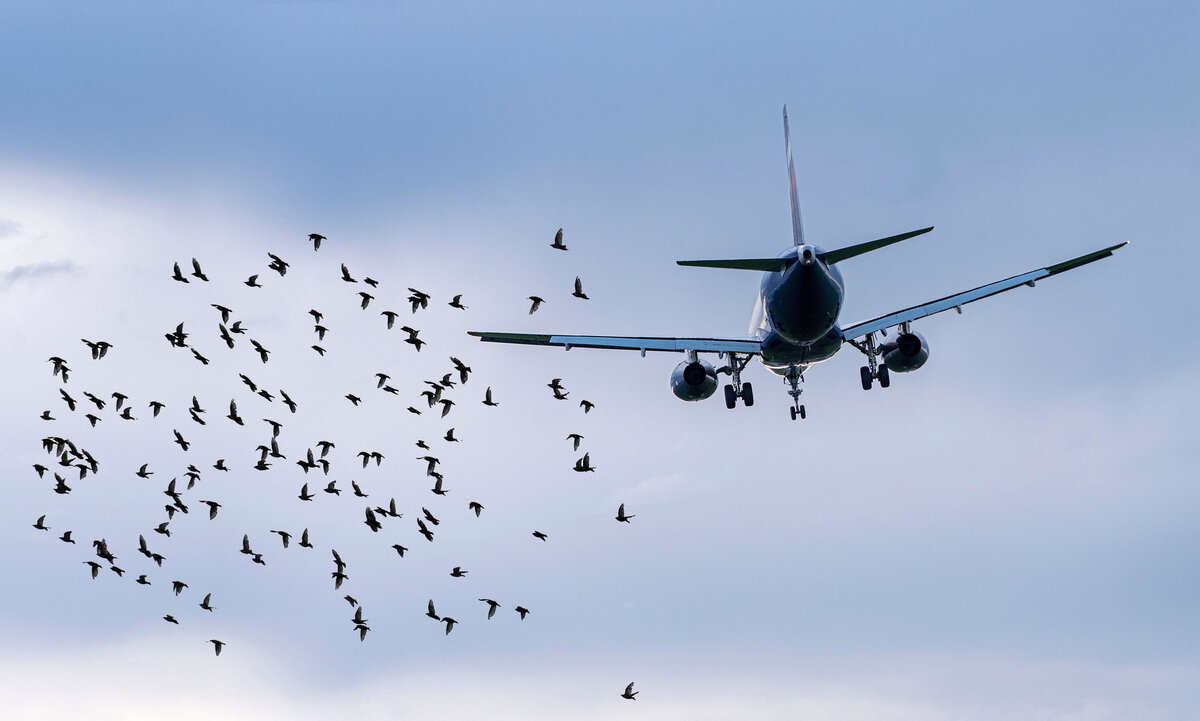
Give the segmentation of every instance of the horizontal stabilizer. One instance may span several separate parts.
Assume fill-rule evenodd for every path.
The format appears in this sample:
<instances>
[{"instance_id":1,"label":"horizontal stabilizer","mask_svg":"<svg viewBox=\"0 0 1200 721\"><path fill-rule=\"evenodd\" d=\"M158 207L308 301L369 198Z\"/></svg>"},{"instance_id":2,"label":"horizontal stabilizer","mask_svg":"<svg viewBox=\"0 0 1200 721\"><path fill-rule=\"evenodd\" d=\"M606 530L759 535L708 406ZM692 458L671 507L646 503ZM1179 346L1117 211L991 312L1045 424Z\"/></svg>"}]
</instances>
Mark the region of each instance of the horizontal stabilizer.
<instances>
[{"instance_id":1,"label":"horizontal stabilizer","mask_svg":"<svg viewBox=\"0 0 1200 721\"><path fill-rule=\"evenodd\" d=\"M748 270L764 272L783 272L795 259L793 258L761 258L757 259L696 260L676 261L681 266L718 268Z\"/></svg>"},{"instance_id":2,"label":"horizontal stabilizer","mask_svg":"<svg viewBox=\"0 0 1200 721\"><path fill-rule=\"evenodd\" d=\"M468 331L468 334L489 342L563 347L569 350L573 347L607 349L648 351L663 351L730 352L746 354L759 354L762 345L756 340L737 339L656 337L596 336L534 334Z\"/></svg>"},{"instance_id":3,"label":"horizontal stabilizer","mask_svg":"<svg viewBox=\"0 0 1200 721\"><path fill-rule=\"evenodd\" d=\"M824 252L821 257L828 266L844 260L929 232L933 230L933 226L897 235L858 244L840 249Z\"/></svg>"}]
</instances>

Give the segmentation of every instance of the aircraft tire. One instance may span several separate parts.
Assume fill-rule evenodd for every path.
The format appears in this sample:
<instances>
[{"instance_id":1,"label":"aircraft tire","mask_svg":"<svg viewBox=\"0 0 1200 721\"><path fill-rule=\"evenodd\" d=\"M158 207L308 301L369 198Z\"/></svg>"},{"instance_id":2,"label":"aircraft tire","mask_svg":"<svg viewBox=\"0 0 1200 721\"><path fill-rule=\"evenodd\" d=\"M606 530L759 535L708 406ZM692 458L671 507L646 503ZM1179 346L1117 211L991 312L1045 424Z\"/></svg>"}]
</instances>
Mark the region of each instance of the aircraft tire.
<instances>
[{"instance_id":1,"label":"aircraft tire","mask_svg":"<svg viewBox=\"0 0 1200 721\"><path fill-rule=\"evenodd\" d=\"M860 373L863 390L870 390L872 385L872 377L868 366L862 366L860 369Z\"/></svg>"},{"instance_id":2,"label":"aircraft tire","mask_svg":"<svg viewBox=\"0 0 1200 721\"><path fill-rule=\"evenodd\" d=\"M885 365L881 365L878 370L878 381L881 388L888 388L890 385L890 375L888 367Z\"/></svg>"},{"instance_id":3,"label":"aircraft tire","mask_svg":"<svg viewBox=\"0 0 1200 721\"><path fill-rule=\"evenodd\" d=\"M802 419L806 419L806 414L805 407L806 406L802 405L799 408L799 417Z\"/></svg>"},{"instance_id":4,"label":"aircraft tire","mask_svg":"<svg viewBox=\"0 0 1200 721\"><path fill-rule=\"evenodd\" d=\"M796 420L797 416L797 411L795 407L793 407L789 409L792 421Z\"/></svg>"},{"instance_id":5,"label":"aircraft tire","mask_svg":"<svg viewBox=\"0 0 1200 721\"><path fill-rule=\"evenodd\" d=\"M743 402L746 407L750 407L753 406L754 400L752 387L751 383L748 382L743 384L742 395Z\"/></svg>"},{"instance_id":6,"label":"aircraft tire","mask_svg":"<svg viewBox=\"0 0 1200 721\"><path fill-rule=\"evenodd\" d=\"M727 383L724 387L725 401L728 409L733 409L736 405L736 396L732 385Z\"/></svg>"}]
</instances>

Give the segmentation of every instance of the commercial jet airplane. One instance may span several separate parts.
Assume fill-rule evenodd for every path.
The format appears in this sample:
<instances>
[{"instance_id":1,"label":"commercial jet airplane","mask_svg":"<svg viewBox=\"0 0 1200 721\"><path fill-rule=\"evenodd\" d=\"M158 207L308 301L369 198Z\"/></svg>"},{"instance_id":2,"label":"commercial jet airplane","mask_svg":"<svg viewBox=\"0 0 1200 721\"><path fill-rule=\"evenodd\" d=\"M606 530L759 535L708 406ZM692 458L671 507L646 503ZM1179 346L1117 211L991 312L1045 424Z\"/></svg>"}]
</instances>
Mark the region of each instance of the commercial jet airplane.
<instances>
[{"instance_id":1,"label":"commercial jet airplane","mask_svg":"<svg viewBox=\"0 0 1200 721\"><path fill-rule=\"evenodd\" d=\"M862 388L869 391L875 381L884 389L890 385L890 372L911 372L923 366L929 357L929 345L922 335L912 330L912 321L951 309L961 312L964 305L1024 285L1034 287L1035 282L1107 257L1127 243L1121 243L1058 263L844 327L838 324L845 288L838 264L856 256L929 232L931 227L829 251L806 242L801 221L785 106L783 112L794 245L773 258L677 261L682 266L751 270L764 272L751 323L752 338L744 339L524 334L469 331L483 341L530 345L631 350L683 352L687 357L674 368L669 382L674 395L687 402L707 399L717 391L719 375L728 374L732 381L723 387L727 408L734 408L739 397L747 407L754 404L752 384L741 380L741 373L755 355L765 367L786 379L792 401L791 419L806 417L805 407L799 403L805 373L811 365L830 359L847 343L867 357L860 371ZM714 353L727 364L718 369L700 357L701 353ZM887 340L887 329L897 328L895 340Z\"/></svg>"}]
</instances>

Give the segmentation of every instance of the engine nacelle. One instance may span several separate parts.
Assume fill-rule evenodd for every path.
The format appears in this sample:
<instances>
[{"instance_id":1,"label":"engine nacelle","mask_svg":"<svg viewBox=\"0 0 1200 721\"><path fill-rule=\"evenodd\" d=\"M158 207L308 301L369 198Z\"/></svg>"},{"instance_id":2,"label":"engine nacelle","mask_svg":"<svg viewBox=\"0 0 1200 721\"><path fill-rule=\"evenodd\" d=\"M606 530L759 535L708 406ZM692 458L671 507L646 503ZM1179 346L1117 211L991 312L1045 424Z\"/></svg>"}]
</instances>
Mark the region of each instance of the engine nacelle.
<instances>
[{"instance_id":1,"label":"engine nacelle","mask_svg":"<svg viewBox=\"0 0 1200 721\"><path fill-rule=\"evenodd\" d=\"M929 347L927 341L919 334L914 332L903 333L894 341L887 342L880 347L883 357L883 361L889 370L895 372L908 372L916 370L923 366L929 356Z\"/></svg>"},{"instance_id":2,"label":"engine nacelle","mask_svg":"<svg viewBox=\"0 0 1200 721\"><path fill-rule=\"evenodd\" d=\"M676 366L671 375L670 383L673 394L678 398L685 401L697 401L707 399L717 391L718 381L716 371L712 365L703 360L681 362Z\"/></svg>"}]
</instances>

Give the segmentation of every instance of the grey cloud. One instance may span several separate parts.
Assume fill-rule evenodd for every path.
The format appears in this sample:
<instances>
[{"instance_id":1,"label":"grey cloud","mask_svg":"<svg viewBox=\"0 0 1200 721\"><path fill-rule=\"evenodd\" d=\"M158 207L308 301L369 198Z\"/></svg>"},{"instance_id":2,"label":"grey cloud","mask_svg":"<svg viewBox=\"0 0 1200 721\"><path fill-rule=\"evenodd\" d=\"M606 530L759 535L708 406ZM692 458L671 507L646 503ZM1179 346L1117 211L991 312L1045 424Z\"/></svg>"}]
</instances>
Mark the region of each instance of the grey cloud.
<instances>
[{"instance_id":1,"label":"grey cloud","mask_svg":"<svg viewBox=\"0 0 1200 721\"><path fill-rule=\"evenodd\" d=\"M16 222L1 218L0 219L0 239L2 239L17 233L20 227Z\"/></svg>"},{"instance_id":2,"label":"grey cloud","mask_svg":"<svg viewBox=\"0 0 1200 721\"><path fill-rule=\"evenodd\" d=\"M11 286L22 280L33 280L58 274L75 272L79 266L67 260L58 260L58 261L29 264L16 266L0 273L0 293L7 291ZM0 237L3 237L5 230L4 221L0 221Z\"/></svg>"}]
</instances>

